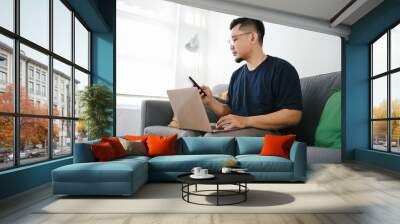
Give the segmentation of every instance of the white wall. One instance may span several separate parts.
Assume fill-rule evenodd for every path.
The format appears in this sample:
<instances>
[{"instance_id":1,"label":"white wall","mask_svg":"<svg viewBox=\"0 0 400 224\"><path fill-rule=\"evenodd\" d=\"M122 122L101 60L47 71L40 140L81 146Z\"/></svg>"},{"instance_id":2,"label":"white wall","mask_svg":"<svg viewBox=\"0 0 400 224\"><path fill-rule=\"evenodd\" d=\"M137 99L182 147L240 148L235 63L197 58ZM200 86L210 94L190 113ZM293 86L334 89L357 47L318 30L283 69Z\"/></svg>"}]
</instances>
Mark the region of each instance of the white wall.
<instances>
[{"instance_id":1,"label":"white wall","mask_svg":"<svg viewBox=\"0 0 400 224\"><path fill-rule=\"evenodd\" d=\"M183 6L178 6L176 23L170 26L176 28L175 41L170 41L169 49L174 49L171 54L174 58L167 61L173 61L174 66L169 70L174 70L174 74L168 77L165 72L155 72L163 77L164 81L158 81L158 86L154 85L154 77L149 74L134 74L131 69L124 70L120 68L122 57L130 67L135 64L129 60L135 60L135 56L126 61L126 56L130 53L124 51L135 51L132 44L128 44L135 35L135 27L121 27L122 23L116 25L120 26L117 32L117 40L125 34L126 46L120 44L124 42L120 40L117 49L117 93L130 94L129 90L135 90L146 88L146 92L140 93L135 92L136 95L145 95L149 92L163 92L174 84L176 88L187 87L191 85L187 78L188 74L192 76L201 84L212 86L229 82L232 72L242 65L235 63L227 42L230 35L229 24L236 16ZM264 49L267 54L285 59L295 67L301 77L339 71L341 70L341 41L339 37L264 22L266 30L264 41ZM140 127L141 117L140 104L143 98L117 97L117 135L132 134L140 134ZM199 50L195 53L187 51L184 46L195 34L199 34ZM140 39L136 44L152 46L153 40ZM143 2L132 2L124 0L118 0L135 5ZM157 33L153 35L158 38L164 38ZM137 83L137 88L132 88L132 83ZM126 84L130 88L118 88ZM154 52L153 50L158 48L154 47L148 53ZM153 0L154 5L159 0ZM161 68L151 68L150 71ZM139 75L140 79L133 75ZM117 10L117 18L119 15Z\"/></svg>"},{"instance_id":2,"label":"white wall","mask_svg":"<svg viewBox=\"0 0 400 224\"><path fill-rule=\"evenodd\" d=\"M282 58L290 62L296 69L301 77L340 71L341 69L341 38L334 36L315 32L264 22L265 29L264 44L263 48L265 52L270 55ZM237 17L220 13L210 12L208 23L208 55L206 81L207 85L212 85L229 82L232 72L242 65L244 62L239 64L235 63L227 42L227 40L230 34L229 25L232 19Z\"/></svg>"}]
</instances>

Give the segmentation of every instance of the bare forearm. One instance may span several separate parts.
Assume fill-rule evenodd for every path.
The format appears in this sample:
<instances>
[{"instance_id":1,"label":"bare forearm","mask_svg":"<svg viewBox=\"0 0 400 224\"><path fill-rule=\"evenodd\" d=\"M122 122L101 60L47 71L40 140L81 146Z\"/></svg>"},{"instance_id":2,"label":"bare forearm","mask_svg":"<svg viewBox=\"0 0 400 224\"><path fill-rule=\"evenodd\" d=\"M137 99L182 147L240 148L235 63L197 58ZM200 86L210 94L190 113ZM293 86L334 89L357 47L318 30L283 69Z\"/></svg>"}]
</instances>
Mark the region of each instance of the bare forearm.
<instances>
[{"instance_id":1,"label":"bare forearm","mask_svg":"<svg viewBox=\"0 0 400 224\"><path fill-rule=\"evenodd\" d=\"M246 126L251 127L259 128L262 129L277 130L291 126L295 126L296 125L300 122L302 114L302 112L297 110L282 109L276 112L264 115L262 115L247 117Z\"/></svg>"},{"instance_id":2,"label":"bare forearm","mask_svg":"<svg viewBox=\"0 0 400 224\"><path fill-rule=\"evenodd\" d=\"M207 105L217 116L218 117L220 117L228 114L232 111L231 110L229 106L218 101L214 99L213 99L211 103Z\"/></svg>"}]
</instances>

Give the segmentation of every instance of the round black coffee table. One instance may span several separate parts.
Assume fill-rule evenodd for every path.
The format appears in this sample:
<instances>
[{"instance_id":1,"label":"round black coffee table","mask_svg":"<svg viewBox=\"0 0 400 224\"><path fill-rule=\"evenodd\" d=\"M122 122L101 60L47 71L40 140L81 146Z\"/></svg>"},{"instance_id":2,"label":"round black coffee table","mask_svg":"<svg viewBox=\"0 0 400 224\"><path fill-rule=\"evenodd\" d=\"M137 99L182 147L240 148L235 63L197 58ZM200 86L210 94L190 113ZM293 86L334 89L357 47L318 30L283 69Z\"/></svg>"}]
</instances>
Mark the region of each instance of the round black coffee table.
<instances>
[{"instance_id":1,"label":"round black coffee table","mask_svg":"<svg viewBox=\"0 0 400 224\"><path fill-rule=\"evenodd\" d=\"M255 178L253 175L246 173L230 173L226 174L218 173L213 174L215 177L211 179L194 179L190 177L191 173L186 174L178 175L177 180L183 184L181 189L182 193L182 199L187 202L190 203L202 205L218 205L216 206L237 204L247 200L247 193L249 190L246 184L255 180ZM216 197L216 204L207 204L197 203L190 200L190 196ZM229 197L232 196L241 196L239 200L229 203L220 203L221 197ZM216 190L198 190L196 185L216 185ZM238 190L228 190L220 189L220 185L234 185L238 186ZM190 186L195 185L195 191L190 191ZM206 194L204 193L215 192L215 194Z\"/></svg>"}]
</instances>

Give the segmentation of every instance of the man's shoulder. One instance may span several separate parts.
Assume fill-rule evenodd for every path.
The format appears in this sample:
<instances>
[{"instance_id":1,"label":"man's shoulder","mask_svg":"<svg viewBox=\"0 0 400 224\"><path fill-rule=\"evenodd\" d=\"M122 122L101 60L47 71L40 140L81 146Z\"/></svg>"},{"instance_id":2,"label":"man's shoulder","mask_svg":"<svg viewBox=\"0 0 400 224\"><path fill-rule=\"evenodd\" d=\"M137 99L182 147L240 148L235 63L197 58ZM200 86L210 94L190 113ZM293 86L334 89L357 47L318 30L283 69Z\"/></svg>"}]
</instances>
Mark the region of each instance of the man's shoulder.
<instances>
[{"instance_id":1,"label":"man's shoulder","mask_svg":"<svg viewBox=\"0 0 400 224\"><path fill-rule=\"evenodd\" d=\"M283 67L285 68L289 67L290 68L294 68L294 67L291 63L286 60L279 57L271 56L269 56L275 66Z\"/></svg>"},{"instance_id":2,"label":"man's shoulder","mask_svg":"<svg viewBox=\"0 0 400 224\"><path fill-rule=\"evenodd\" d=\"M244 64L242 65L233 72L233 75L240 73L245 69L246 64Z\"/></svg>"}]
</instances>

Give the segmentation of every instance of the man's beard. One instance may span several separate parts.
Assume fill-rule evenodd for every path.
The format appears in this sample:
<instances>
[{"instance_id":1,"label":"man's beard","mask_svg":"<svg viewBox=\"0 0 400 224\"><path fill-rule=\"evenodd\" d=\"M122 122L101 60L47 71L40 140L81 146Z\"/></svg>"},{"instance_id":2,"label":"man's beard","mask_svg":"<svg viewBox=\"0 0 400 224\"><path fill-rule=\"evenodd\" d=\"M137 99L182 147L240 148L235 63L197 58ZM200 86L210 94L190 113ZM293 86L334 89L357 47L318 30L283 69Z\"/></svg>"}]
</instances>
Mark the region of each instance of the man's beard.
<instances>
[{"instance_id":1,"label":"man's beard","mask_svg":"<svg viewBox=\"0 0 400 224\"><path fill-rule=\"evenodd\" d=\"M239 57L237 58L235 58L235 62L238 63L242 62L244 59Z\"/></svg>"}]
</instances>

